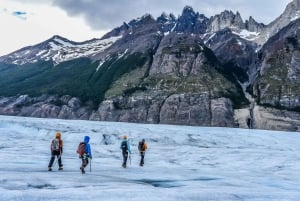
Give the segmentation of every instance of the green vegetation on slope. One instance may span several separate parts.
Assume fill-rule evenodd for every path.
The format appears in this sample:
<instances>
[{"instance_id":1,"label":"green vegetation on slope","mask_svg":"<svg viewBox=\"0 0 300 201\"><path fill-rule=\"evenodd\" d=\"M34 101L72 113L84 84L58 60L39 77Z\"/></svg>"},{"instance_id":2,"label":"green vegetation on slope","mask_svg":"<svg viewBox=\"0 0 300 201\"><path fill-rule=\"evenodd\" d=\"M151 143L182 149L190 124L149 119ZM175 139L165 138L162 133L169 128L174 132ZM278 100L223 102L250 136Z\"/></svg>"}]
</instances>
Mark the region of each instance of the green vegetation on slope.
<instances>
[{"instance_id":1,"label":"green vegetation on slope","mask_svg":"<svg viewBox=\"0 0 300 201\"><path fill-rule=\"evenodd\" d=\"M101 66L97 72L98 62L92 62L86 58L82 58L62 63L54 67L51 62L41 62L19 66L15 65L0 64L0 96L12 96L20 94L28 94L32 96L38 96L42 94L48 94L69 95L79 97L84 101L91 100L96 104L102 101L106 92L112 83L124 74L125 74L141 66L146 62L146 58L141 54L134 54L119 58L116 56L112 57Z\"/></svg>"}]
</instances>

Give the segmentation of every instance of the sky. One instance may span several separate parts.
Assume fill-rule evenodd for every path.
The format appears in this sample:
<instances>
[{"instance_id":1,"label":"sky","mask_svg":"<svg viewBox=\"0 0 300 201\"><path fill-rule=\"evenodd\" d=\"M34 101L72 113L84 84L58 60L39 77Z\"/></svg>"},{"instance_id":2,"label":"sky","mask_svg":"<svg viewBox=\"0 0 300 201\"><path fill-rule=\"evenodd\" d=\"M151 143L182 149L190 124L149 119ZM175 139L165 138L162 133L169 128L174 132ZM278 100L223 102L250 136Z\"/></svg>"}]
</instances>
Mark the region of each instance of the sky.
<instances>
[{"instance_id":1,"label":"sky","mask_svg":"<svg viewBox=\"0 0 300 201\"><path fill-rule=\"evenodd\" d=\"M300 155L300 133L229 128L197 127L186 126L139 124L74 120L70 120L0 116L0 131L1 135L0 148L0 201L9 201L105 201L201 201L300 201ZM62 171L58 171L58 165L56 159L52 167L52 172L48 172L48 165L50 158L50 144L57 131L61 132L61 139L63 140ZM81 174L79 169L81 161L76 153L78 144L82 141L85 135L90 136L90 144L93 157L86 169L86 174ZM127 168L121 168L122 158L120 147L123 135L127 135L131 148L131 159L127 164ZM145 155L145 163L143 167L139 166L140 157L137 149L138 143L143 137L146 141L148 148Z\"/></svg>"},{"instance_id":2,"label":"sky","mask_svg":"<svg viewBox=\"0 0 300 201\"><path fill-rule=\"evenodd\" d=\"M283 12L285 7L292 0L276 0L276 4L273 0L196 0L111 0L14 0L0 0L0 25L1 29L0 46L0 56L10 53L26 46L34 45L50 38L54 35L59 35L74 41L79 42L95 38L99 38L110 30L127 22L142 16L147 13L156 18L163 12L168 13L172 13L176 16L180 15L185 6L192 6L195 11L210 17L225 10L231 10L235 12L239 11L244 21L251 16L257 21L267 24L271 22Z\"/></svg>"}]
</instances>

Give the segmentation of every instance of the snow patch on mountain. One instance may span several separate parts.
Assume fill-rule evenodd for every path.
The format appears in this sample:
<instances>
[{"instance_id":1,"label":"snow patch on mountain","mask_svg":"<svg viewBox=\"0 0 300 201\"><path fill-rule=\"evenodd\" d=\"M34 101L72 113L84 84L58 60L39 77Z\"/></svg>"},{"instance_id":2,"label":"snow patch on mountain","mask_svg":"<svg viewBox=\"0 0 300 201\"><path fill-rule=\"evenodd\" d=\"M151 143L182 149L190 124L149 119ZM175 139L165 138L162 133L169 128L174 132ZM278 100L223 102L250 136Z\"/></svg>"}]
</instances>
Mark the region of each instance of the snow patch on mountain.
<instances>
[{"instance_id":1,"label":"snow patch on mountain","mask_svg":"<svg viewBox=\"0 0 300 201\"><path fill-rule=\"evenodd\" d=\"M48 61L52 60L55 65L56 65L62 62L78 58L85 57L89 57L103 51L109 47L123 36L112 37L105 39L95 39L88 41L80 43L73 42L58 36L54 36L54 37L46 41L35 46L29 47L24 48L9 55L0 61L8 62L12 59L11 63L21 65L28 63L34 63L40 60Z\"/></svg>"},{"instance_id":2,"label":"snow patch on mountain","mask_svg":"<svg viewBox=\"0 0 300 201\"><path fill-rule=\"evenodd\" d=\"M244 29L239 32L232 31L232 33L237 35L246 40L252 41L256 39L257 36L259 36L260 32L252 32L245 29Z\"/></svg>"},{"instance_id":3,"label":"snow patch on mountain","mask_svg":"<svg viewBox=\"0 0 300 201\"><path fill-rule=\"evenodd\" d=\"M297 20L300 16L300 11L299 10L293 15L295 16L291 17L291 21Z\"/></svg>"},{"instance_id":4,"label":"snow patch on mountain","mask_svg":"<svg viewBox=\"0 0 300 201\"><path fill-rule=\"evenodd\" d=\"M111 45L116 41L122 37L120 36L116 37L112 37L107 39L101 40L94 40L87 43L79 44L74 44L70 43L57 39L56 41L58 44L52 42L50 44L52 51L56 51L56 53L52 58L54 63L56 64L69 60L76 59L74 58L86 57L95 55L95 54L103 51Z\"/></svg>"}]
</instances>

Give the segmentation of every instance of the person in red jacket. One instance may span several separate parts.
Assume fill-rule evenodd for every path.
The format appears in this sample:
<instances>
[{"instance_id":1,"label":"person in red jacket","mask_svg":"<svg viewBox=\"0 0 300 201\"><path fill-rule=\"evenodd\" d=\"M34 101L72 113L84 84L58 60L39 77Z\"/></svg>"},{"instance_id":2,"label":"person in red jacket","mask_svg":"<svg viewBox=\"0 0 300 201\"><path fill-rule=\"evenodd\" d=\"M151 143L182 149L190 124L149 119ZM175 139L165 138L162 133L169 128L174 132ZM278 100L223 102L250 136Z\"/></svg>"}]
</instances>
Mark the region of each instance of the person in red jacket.
<instances>
[{"instance_id":1,"label":"person in red jacket","mask_svg":"<svg viewBox=\"0 0 300 201\"><path fill-rule=\"evenodd\" d=\"M62 160L61 158L63 151L63 141L61 139L61 133L59 132L57 132L55 137L56 138L52 140L50 148L51 150L51 158L49 162L48 169L48 171L52 171L52 166L56 156L57 158L59 167L58 170L63 170Z\"/></svg>"}]
</instances>

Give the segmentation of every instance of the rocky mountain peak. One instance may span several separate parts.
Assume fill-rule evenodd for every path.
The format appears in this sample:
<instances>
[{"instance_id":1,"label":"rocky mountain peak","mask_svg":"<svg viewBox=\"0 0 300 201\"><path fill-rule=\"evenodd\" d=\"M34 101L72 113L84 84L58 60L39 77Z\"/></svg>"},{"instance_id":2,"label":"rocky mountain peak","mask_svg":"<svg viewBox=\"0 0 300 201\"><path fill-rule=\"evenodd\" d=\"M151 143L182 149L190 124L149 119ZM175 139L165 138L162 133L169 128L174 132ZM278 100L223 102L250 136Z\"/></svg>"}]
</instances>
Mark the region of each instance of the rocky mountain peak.
<instances>
[{"instance_id":1,"label":"rocky mountain peak","mask_svg":"<svg viewBox=\"0 0 300 201\"><path fill-rule=\"evenodd\" d=\"M193 8L189 6L185 6L180 17L178 18L176 26L174 30L175 32L184 33L182 32L189 33L198 33L203 34L206 32L208 23L209 20L202 14L196 13L193 9Z\"/></svg>"},{"instance_id":2,"label":"rocky mountain peak","mask_svg":"<svg viewBox=\"0 0 300 201\"><path fill-rule=\"evenodd\" d=\"M121 36L125 33L126 33L130 26L125 22L124 21L123 25L120 26L115 28L111 31L105 34L101 39L105 39L113 37Z\"/></svg>"},{"instance_id":3,"label":"rocky mountain peak","mask_svg":"<svg viewBox=\"0 0 300 201\"><path fill-rule=\"evenodd\" d=\"M169 14L169 15L164 12L157 18L157 21L160 25L163 32L165 33L171 31L174 26L175 26L176 22L176 18L173 14Z\"/></svg>"},{"instance_id":4,"label":"rocky mountain peak","mask_svg":"<svg viewBox=\"0 0 300 201\"><path fill-rule=\"evenodd\" d=\"M280 30L292 22L299 18L300 18L300 0L294 0L287 5L283 13L277 18L268 25L267 26L256 40L255 42L261 45L265 43L270 37L274 35Z\"/></svg>"},{"instance_id":5,"label":"rocky mountain peak","mask_svg":"<svg viewBox=\"0 0 300 201\"><path fill-rule=\"evenodd\" d=\"M188 16L195 17L196 15L196 14L192 7L190 6L185 6L182 12L182 15L180 16L185 17L190 17Z\"/></svg>"},{"instance_id":6,"label":"rocky mountain peak","mask_svg":"<svg viewBox=\"0 0 300 201\"><path fill-rule=\"evenodd\" d=\"M223 29L228 27L238 29L242 29L244 28L244 24L239 12L238 11L235 15L232 11L225 10L219 14L212 17L210 19L209 31L211 32L215 32Z\"/></svg>"},{"instance_id":7,"label":"rocky mountain peak","mask_svg":"<svg viewBox=\"0 0 300 201\"><path fill-rule=\"evenodd\" d=\"M152 23L156 20L151 16L153 15L147 14L146 14L141 17L133 20L128 23L129 26L133 27L137 27L142 24L145 24Z\"/></svg>"},{"instance_id":8,"label":"rocky mountain peak","mask_svg":"<svg viewBox=\"0 0 300 201\"><path fill-rule=\"evenodd\" d=\"M259 23L256 21L255 20L251 15L249 18L249 20L246 20L245 25L245 27L248 31L253 32L260 32L267 26L262 23Z\"/></svg>"},{"instance_id":9,"label":"rocky mountain peak","mask_svg":"<svg viewBox=\"0 0 300 201\"><path fill-rule=\"evenodd\" d=\"M157 18L157 21L161 23L165 23L169 21L175 21L176 19L176 17L171 13L172 14L168 14L164 12Z\"/></svg>"},{"instance_id":10,"label":"rocky mountain peak","mask_svg":"<svg viewBox=\"0 0 300 201\"><path fill-rule=\"evenodd\" d=\"M243 20L239 12L237 12L234 17L232 24L233 26L238 28L239 29L244 29L245 27Z\"/></svg>"},{"instance_id":11,"label":"rocky mountain peak","mask_svg":"<svg viewBox=\"0 0 300 201\"><path fill-rule=\"evenodd\" d=\"M300 9L300 0L293 0L292 2L288 4L285 10L285 12L292 12L299 11Z\"/></svg>"},{"instance_id":12,"label":"rocky mountain peak","mask_svg":"<svg viewBox=\"0 0 300 201\"><path fill-rule=\"evenodd\" d=\"M282 15L273 22L272 25L275 21L275 23L278 21L282 21L282 23L283 23L289 20L290 21L292 21L300 17L300 0L295 0L291 2L290 2L286 7Z\"/></svg>"}]
</instances>

